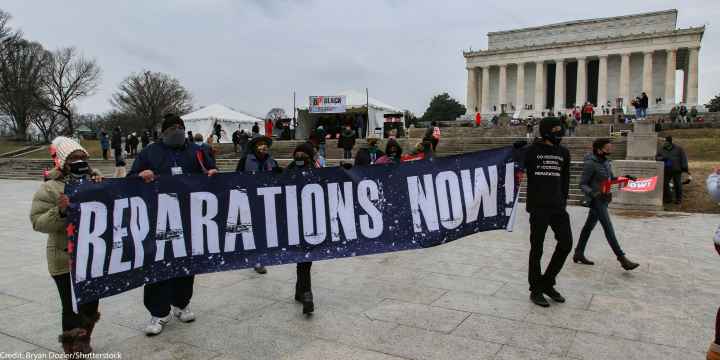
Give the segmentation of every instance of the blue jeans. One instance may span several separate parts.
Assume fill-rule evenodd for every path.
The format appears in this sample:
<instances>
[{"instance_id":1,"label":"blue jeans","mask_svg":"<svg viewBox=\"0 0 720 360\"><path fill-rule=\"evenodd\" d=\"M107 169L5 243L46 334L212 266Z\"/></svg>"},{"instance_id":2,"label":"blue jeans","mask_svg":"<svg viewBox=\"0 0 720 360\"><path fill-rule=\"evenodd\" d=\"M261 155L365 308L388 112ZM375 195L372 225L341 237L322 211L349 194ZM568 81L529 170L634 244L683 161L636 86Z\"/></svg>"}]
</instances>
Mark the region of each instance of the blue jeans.
<instances>
[{"instance_id":1,"label":"blue jeans","mask_svg":"<svg viewBox=\"0 0 720 360\"><path fill-rule=\"evenodd\" d=\"M616 237L613 226L609 217L608 208L608 202L597 199L594 199L591 204L587 219L581 232L575 252L576 255L583 255L591 233L598 222L600 222L606 237L608 243L616 256L623 256L625 255L620 246Z\"/></svg>"},{"instance_id":2,"label":"blue jeans","mask_svg":"<svg viewBox=\"0 0 720 360\"><path fill-rule=\"evenodd\" d=\"M640 108L635 108L635 113L636 119L638 119L642 117L642 109Z\"/></svg>"}]
</instances>

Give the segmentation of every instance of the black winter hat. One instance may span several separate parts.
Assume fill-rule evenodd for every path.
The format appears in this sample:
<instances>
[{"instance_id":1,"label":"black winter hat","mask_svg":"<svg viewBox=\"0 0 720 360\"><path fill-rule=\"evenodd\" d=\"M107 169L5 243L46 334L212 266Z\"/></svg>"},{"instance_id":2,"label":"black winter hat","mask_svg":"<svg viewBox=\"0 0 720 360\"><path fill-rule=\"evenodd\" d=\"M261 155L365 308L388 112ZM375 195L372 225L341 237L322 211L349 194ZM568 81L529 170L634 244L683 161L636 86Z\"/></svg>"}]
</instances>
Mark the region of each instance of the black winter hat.
<instances>
[{"instance_id":1,"label":"black winter hat","mask_svg":"<svg viewBox=\"0 0 720 360\"><path fill-rule=\"evenodd\" d=\"M170 113L165 115L161 127L161 132L165 132L164 131L172 126L177 125L184 129L185 128L184 121L178 116L174 114Z\"/></svg>"},{"instance_id":2,"label":"black winter hat","mask_svg":"<svg viewBox=\"0 0 720 360\"><path fill-rule=\"evenodd\" d=\"M299 145L294 149L293 153L294 154L299 152L307 154L312 160L315 156L315 151L314 147L311 143L307 142L306 142Z\"/></svg>"}]
</instances>

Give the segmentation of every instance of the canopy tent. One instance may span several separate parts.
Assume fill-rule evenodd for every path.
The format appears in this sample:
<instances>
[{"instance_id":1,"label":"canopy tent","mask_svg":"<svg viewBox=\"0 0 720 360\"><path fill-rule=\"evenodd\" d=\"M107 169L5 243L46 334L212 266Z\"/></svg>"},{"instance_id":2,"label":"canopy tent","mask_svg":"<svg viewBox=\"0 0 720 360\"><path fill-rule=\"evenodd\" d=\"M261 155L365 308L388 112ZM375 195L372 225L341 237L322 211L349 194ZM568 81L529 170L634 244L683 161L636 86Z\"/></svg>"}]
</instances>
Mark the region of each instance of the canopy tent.
<instances>
[{"instance_id":1,"label":"canopy tent","mask_svg":"<svg viewBox=\"0 0 720 360\"><path fill-rule=\"evenodd\" d=\"M223 132L220 139L220 143L232 143L231 137L233 132L238 129L243 129L250 134L253 124L258 123L261 133L265 133L262 119L246 113L238 111L220 104L214 104L202 108L198 110L182 116L187 131L192 131L194 134L201 133L205 139L213 132L213 128L216 123L220 124Z\"/></svg>"},{"instance_id":2,"label":"canopy tent","mask_svg":"<svg viewBox=\"0 0 720 360\"><path fill-rule=\"evenodd\" d=\"M367 121L364 125L364 129L365 136L373 136L375 130L379 130L381 135L385 127L385 123L391 119L395 119L404 124L403 111L395 106L390 105L372 97L368 97L366 91L346 90L330 94L334 96L345 96L347 113L364 112L367 107ZM296 136L307 137L315 126L315 121L303 121L301 120L296 131ZM312 118L312 115L318 115L308 113L308 106L300 107L302 113L300 118Z\"/></svg>"}]
</instances>

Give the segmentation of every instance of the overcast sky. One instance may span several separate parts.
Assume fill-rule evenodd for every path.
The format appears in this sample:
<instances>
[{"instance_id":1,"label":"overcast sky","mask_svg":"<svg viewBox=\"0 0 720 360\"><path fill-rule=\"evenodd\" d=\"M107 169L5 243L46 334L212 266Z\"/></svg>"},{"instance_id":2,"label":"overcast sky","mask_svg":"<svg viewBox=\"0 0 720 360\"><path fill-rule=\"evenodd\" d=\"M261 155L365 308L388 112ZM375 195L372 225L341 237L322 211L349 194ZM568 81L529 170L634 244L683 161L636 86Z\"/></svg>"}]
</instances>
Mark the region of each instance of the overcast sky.
<instances>
[{"instance_id":1,"label":"overcast sky","mask_svg":"<svg viewBox=\"0 0 720 360\"><path fill-rule=\"evenodd\" d=\"M74 46L97 60L103 71L102 83L97 94L80 102L80 111L101 113L111 109L109 98L120 82L131 73L149 70L170 73L193 93L195 107L219 102L263 117L272 106L292 110L292 91L296 90L298 104L306 105L308 95L330 95L339 90L369 88L370 95L392 105L421 114L434 94L446 91L464 104L466 77L462 49L486 49L488 32L589 18L613 16L678 8L680 27L707 25L700 56L700 100L704 103L720 90L720 40L710 21L720 19L720 1L609 0L590 2L583 1L371 0L360 1L300 0L157 0L109 1L3 0L0 7L14 16L11 26L22 30L28 39L39 41L47 48Z\"/></svg>"}]
</instances>

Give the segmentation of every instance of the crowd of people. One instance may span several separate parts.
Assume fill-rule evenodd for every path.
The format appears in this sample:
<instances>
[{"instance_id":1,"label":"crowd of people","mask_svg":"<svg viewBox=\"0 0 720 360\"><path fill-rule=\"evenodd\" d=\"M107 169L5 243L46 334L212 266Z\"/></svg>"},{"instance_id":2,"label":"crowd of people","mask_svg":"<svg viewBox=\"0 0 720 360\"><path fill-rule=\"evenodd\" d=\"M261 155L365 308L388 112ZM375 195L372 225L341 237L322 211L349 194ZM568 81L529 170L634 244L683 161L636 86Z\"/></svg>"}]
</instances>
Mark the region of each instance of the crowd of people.
<instances>
[{"instance_id":1,"label":"crowd of people","mask_svg":"<svg viewBox=\"0 0 720 360\"><path fill-rule=\"evenodd\" d=\"M530 234L528 281L531 302L542 307L551 306L546 296L556 303L563 303L566 299L556 288L556 280L573 248L571 219L567 211L570 181L570 151L560 143L566 133L566 123L559 117L546 117L539 121L539 137L515 143L513 156L517 166L516 177L527 176L526 209L529 214ZM30 217L34 230L48 234L48 270L56 284L62 309L62 332L59 339L66 353L87 353L92 351L90 344L94 328L100 317L98 301L80 305L77 312L73 312L65 220L70 199L64 194L65 183L75 178L89 177L94 181L102 181L102 175L88 165L88 152L72 138L58 137L53 142L51 154L58 164L34 196ZM184 122L178 115L165 115L157 141L144 146L134 159L128 177L138 177L149 184L160 176L177 176L187 174L201 174L212 176L218 174L214 156L200 134L186 134ZM612 184L634 178L626 175L621 179L613 174L609 158L613 150L610 139L598 139L593 143L592 152L584 160L581 187L584 198L583 203L589 210L572 258L575 263L590 266L595 263L586 257L585 250L594 227L600 222L609 245L624 270L634 270L640 265L628 259L621 247L608 212L608 205L612 200ZM272 156L273 139L253 130L253 137L240 130L236 131L242 154L234 171L247 174L289 172L326 166L322 147L325 137L319 130L293 150L291 163L283 170ZM144 285L143 302L150 316L144 330L147 335L159 335L173 317L186 324L197 318L190 307L194 291L194 275ZM362 166L379 166L431 159L440 137L438 125L433 123L421 141L410 151L405 153L396 138L387 139L384 149L380 148L380 140L372 138L354 154L354 163L342 163L343 167ZM311 281L311 262L297 263L294 299L301 304L303 314L312 314L315 310ZM667 145L658 156L669 162L672 172L687 170L683 152L667 138ZM553 230L557 244L545 270L541 266L545 237L548 227ZM346 160L357 136L349 125L343 131L341 142ZM720 169L708 178L708 188L720 199ZM718 353L720 340L716 339L709 352ZM720 228L715 238L715 247L720 253ZM269 271L257 263L254 270L262 274ZM116 150L117 139L115 131L109 145Z\"/></svg>"}]
</instances>

